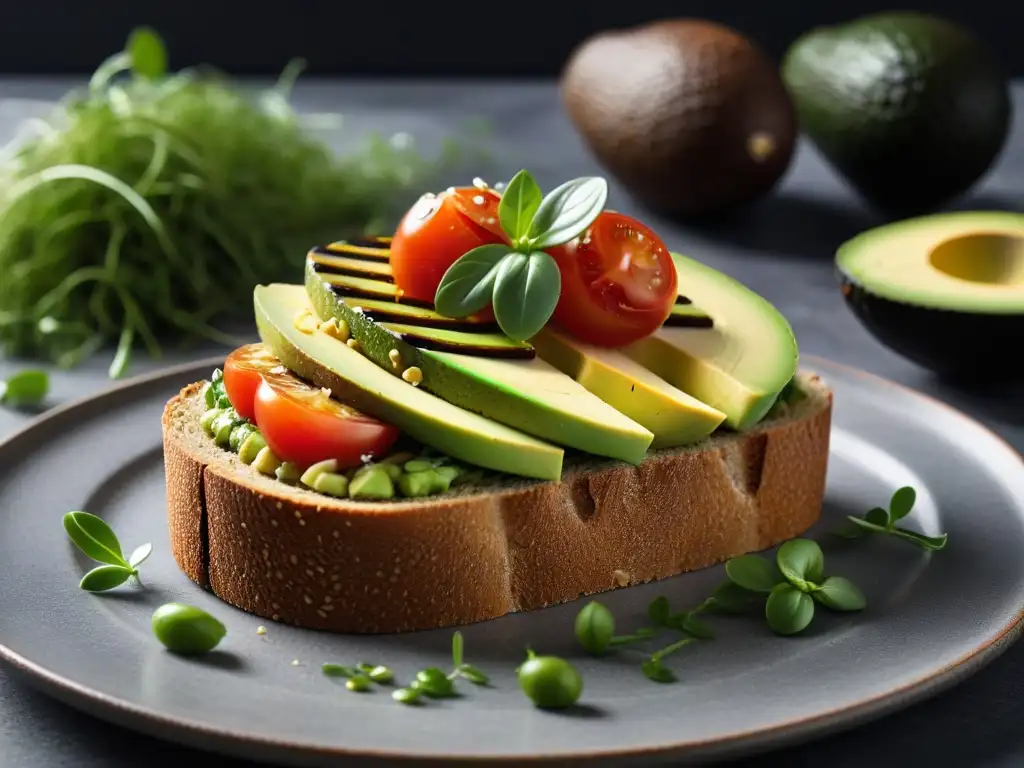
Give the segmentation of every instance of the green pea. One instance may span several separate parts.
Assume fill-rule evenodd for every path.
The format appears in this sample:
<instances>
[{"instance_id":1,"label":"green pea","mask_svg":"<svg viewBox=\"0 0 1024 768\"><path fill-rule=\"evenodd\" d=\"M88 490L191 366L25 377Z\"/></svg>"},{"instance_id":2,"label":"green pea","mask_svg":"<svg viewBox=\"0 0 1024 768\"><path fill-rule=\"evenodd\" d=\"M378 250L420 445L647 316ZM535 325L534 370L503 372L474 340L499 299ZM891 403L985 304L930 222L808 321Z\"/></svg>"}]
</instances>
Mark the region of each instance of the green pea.
<instances>
[{"instance_id":1,"label":"green pea","mask_svg":"<svg viewBox=\"0 0 1024 768\"><path fill-rule=\"evenodd\" d=\"M313 485L313 489L318 492L330 496L338 498L347 498L349 494L349 480L343 475L334 473L324 472L317 477Z\"/></svg>"},{"instance_id":2,"label":"green pea","mask_svg":"<svg viewBox=\"0 0 1024 768\"><path fill-rule=\"evenodd\" d=\"M454 691L454 683L443 670L435 667L429 667L417 673L413 686L424 694L433 698L440 698L451 696Z\"/></svg>"},{"instance_id":3,"label":"green pea","mask_svg":"<svg viewBox=\"0 0 1024 768\"><path fill-rule=\"evenodd\" d=\"M352 691L359 692L364 692L370 690L372 686L370 678L363 674L359 674L349 678L346 682L346 688Z\"/></svg>"},{"instance_id":4,"label":"green pea","mask_svg":"<svg viewBox=\"0 0 1024 768\"><path fill-rule=\"evenodd\" d=\"M277 469L281 464L280 460L274 455L269 446L265 446L259 451L252 464L255 469L262 474L270 476L274 475Z\"/></svg>"},{"instance_id":5,"label":"green pea","mask_svg":"<svg viewBox=\"0 0 1024 768\"><path fill-rule=\"evenodd\" d=\"M169 603L157 608L152 617L152 631L159 641L169 650L175 653L186 655L196 655L205 653L214 649L226 635L226 628L220 621L201 609L181 603Z\"/></svg>"},{"instance_id":6,"label":"green pea","mask_svg":"<svg viewBox=\"0 0 1024 768\"><path fill-rule=\"evenodd\" d=\"M260 433L254 429L242 443L239 447L238 452L239 459L245 464L252 464L258 455L266 446L266 442Z\"/></svg>"},{"instance_id":7,"label":"green pea","mask_svg":"<svg viewBox=\"0 0 1024 768\"><path fill-rule=\"evenodd\" d=\"M539 708L566 708L576 703L582 694L583 681L578 671L567 661L561 658L552 656L537 656L531 653L529 658L517 669L517 677L521 688L526 695Z\"/></svg>"},{"instance_id":8,"label":"green pea","mask_svg":"<svg viewBox=\"0 0 1024 768\"><path fill-rule=\"evenodd\" d=\"M200 426L208 435L213 436L213 430L212 426L214 422L222 413L222 409L213 407L206 411L200 419Z\"/></svg>"},{"instance_id":9,"label":"green pea","mask_svg":"<svg viewBox=\"0 0 1024 768\"><path fill-rule=\"evenodd\" d=\"M411 498L418 497L423 497L431 495L434 491L436 480L433 470L428 470L403 474L398 480L397 485L399 490L403 496Z\"/></svg>"},{"instance_id":10,"label":"green pea","mask_svg":"<svg viewBox=\"0 0 1024 768\"><path fill-rule=\"evenodd\" d=\"M256 431L254 426L248 422L242 422L234 427L230 433L229 442L229 446L231 450L237 453L241 445L252 433Z\"/></svg>"},{"instance_id":11,"label":"green pea","mask_svg":"<svg viewBox=\"0 0 1024 768\"><path fill-rule=\"evenodd\" d=\"M411 473L422 472L433 468L433 463L423 459L415 459L405 463L404 468L405 471Z\"/></svg>"}]
</instances>

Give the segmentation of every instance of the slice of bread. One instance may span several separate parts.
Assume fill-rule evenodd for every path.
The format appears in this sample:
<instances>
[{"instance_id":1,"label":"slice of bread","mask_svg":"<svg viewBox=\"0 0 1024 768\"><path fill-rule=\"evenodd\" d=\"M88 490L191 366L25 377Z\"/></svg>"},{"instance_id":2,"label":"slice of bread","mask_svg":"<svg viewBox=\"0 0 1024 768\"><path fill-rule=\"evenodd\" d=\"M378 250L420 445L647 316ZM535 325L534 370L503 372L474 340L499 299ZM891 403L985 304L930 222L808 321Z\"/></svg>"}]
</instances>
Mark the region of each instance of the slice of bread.
<instances>
[{"instance_id":1,"label":"slice of bread","mask_svg":"<svg viewBox=\"0 0 1024 768\"><path fill-rule=\"evenodd\" d=\"M804 398L778 407L759 427L744 434L718 434L692 447L655 451L638 467L567 453L562 481L548 482L506 477L482 486L465 486L435 499L363 502L334 499L266 477L214 444L198 424L205 407L196 382L168 402L162 419L170 533L174 557L187 576L228 603L259 616L307 628L350 633L385 633L454 626L572 600L578 597L702 568L744 553L765 549L805 532L820 517L828 463L832 394L817 377L802 374L797 381Z\"/></svg>"}]
</instances>

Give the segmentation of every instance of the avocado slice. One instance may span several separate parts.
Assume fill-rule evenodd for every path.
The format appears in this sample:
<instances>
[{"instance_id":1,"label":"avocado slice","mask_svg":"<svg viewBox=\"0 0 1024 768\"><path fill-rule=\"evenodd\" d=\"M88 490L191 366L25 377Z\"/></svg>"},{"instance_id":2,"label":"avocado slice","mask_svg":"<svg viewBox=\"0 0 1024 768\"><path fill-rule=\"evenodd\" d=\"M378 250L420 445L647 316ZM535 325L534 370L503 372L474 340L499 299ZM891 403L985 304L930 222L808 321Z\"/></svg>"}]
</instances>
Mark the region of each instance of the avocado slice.
<instances>
[{"instance_id":1,"label":"avocado slice","mask_svg":"<svg viewBox=\"0 0 1024 768\"><path fill-rule=\"evenodd\" d=\"M905 220L868 230L841 245L835 258L842 291L849 308L875 338L909 360L944 377L993 382L1024 377L1024 356L998 352L1018 348L1024 335L1024 213L972 211L929 215Z\"/></svg>"},{"instance_id":2,"label":"avocado slice","mask_svg":"<svg viewBox=\"0 0 1024 768\"><path fill-rule=\"evenodd\" d=\"M390 287L393 300L400 299L392 283L334 273L311 253L307 259L306 291L318 316L345 320L362 353L378 365L397 376L410 367L418 367L423 375L421 387L456 405L548 441L590 453L640 464L653 440L652 433L605 402L558 369L537 357L533 346L511 340L503 334L439 328L406 317L402 323L378 322L359 307L373 290L372 300L380 299Z\"/></svg>"},{"instance_id":3,"label":"avocado slice","mask_svg":"<svg viewBox=\"0 0 1024 768\"><path fill-rule=\"evenodd\" d=\"M301 310L312 309L302 285L270 284L255 287L254 306L257 326L262 339L289 370L317 385L329 388L333 396L368 414L392 424L422 443L433 447L458 460L489 469L538 479L557 480L561 474L563 451L559 448L451 404L389 373L341 341L320 331L306 333L296 327L294 319Z\"/></svg>"},{"instance_id":4,"label":"avocado slice","mask_svg":"<svg viewBox=\"0 0 1024 768\"><path fill-rule=\"evenodd\" d=\"M772 304L731 277L688 257L673 252L672 257L677 271L679 288L713 319L713 328L673 327L666 323L655 333L623 348L622 352L675 387L725 414L725 426L738 431L750 428L766 415L787 383L793 378L798 366L798 347L789 323Z\"/></svg>"},{"instance_id":5,"label":"avocado slice","mask_svg":"<svg viewBox=\"0 0 1024 768\"><path fill-rule=\"evenodd\" d=\"M549 326L531 340L540 356L606 402L654 433L652 448L676 447L696 442L710 435L725 419L724 413L701 402L673 386L618 350L587 344Z\"/></svg>"}]
</instances>

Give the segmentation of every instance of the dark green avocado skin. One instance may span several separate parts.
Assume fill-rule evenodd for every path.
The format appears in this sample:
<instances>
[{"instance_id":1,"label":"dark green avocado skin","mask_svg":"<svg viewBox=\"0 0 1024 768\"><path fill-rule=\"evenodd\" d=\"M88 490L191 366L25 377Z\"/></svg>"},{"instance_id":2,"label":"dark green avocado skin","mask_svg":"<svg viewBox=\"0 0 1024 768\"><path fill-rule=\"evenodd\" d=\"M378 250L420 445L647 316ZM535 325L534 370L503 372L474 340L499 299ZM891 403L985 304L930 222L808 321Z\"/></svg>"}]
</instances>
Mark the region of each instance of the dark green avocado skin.
<instances>
[{"instance_id":1,"label":"dark green avocado skin","mask_svg":"<svg viewBox=\"0 0 1024 768\"><path fill-rule=\"evenodd\" d=\"M927 307L898 302L878 296L866 290L840 268L838 277L847 305L865 328L874 338L893 351L914 363L931 371L944 380L971 386L1009 383L1024 380L1024 355L1018 353L1024 334L1024 315L988 314Z\"/></svg>"},{"instance_id":2,"label":"dark green avocado skin","mask_svg":"<svg viewBox=\"0 0 1024 768\"><path fill-rule=\"evenodd\" d=\"M813 30L794 42L782 62L782 74L797 109L802 129L832 166L873 206L891 216L909 216L937 209L967 191L989 170L1003 149L1011 127L1012 111L1009 84L989 50L967 31L947 21L917 12L893 12L866 16L840 26Z\"/></svg>"}]
</instances>

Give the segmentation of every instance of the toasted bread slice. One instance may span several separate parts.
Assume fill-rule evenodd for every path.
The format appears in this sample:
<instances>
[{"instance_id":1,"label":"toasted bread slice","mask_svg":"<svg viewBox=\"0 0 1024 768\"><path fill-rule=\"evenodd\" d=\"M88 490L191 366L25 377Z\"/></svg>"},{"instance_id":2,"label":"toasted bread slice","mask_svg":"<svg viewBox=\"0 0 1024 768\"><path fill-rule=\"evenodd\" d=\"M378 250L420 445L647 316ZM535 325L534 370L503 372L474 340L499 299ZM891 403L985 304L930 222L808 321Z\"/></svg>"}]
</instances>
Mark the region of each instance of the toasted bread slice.
<instances>
[{"instance_id":1,"label":"toasted bread slice","mask_svg":"<svg viewBox=\"0 0 1024 768\"><path fill-rule=\"evenodd\" d=\"M744 553L765 549L805 532L820 516L826 480L832 401L831 393L817 377L802 374L797 381L804 398L776 409L760 426L744 434L720 433L692 447L655 451L639 466L568 453L560 483L509 477L427 499L378 502L338 500L266 477L214 444L198 424L205 407L196 382L168 402L162 419L170 533L174 556L186 575L227 602L259 616L307 628L348 633L388 633L459 625L572 600L578 597L700 569Z\"/></svg>"}]
</instances>

